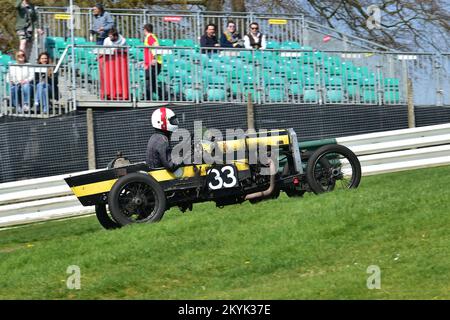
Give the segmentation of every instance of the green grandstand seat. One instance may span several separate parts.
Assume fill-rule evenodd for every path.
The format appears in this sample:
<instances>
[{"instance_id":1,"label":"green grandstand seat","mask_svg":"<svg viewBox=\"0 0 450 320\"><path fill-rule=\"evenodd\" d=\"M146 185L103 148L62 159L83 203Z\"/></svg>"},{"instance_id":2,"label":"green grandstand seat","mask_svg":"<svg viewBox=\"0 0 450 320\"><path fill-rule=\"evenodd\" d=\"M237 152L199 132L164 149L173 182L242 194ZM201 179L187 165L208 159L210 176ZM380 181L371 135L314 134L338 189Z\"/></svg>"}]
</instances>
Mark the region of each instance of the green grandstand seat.
<instances>
[{"instance_id":1,"label":"green grandstand seat","mask_svg":"<svg viewBox=\"0 0 450 320\"><path fill-rule=\"evenodd\" d=\"M359 73L352 71L351 72L344 74L344 76L346 80L346 84L349 85L355 85L360 83L360 80L362 77L363 76Z\"/></svg>"},{"instance_id":2,"label":"green grandstand seat","mask_svg":"<svg viewBox=\"0 0 450 320\"><path fill-rule=\"evenodd\" d=\"M214 88L212 89L208 89L207 92L207 101L225 101L227 96L226 97L226 92L224 89Z\"/></svg>"},{"instance_id":3,"label":"green grandstand seat","mask_svg":"<svg viewBox=\"0 0 450 320\"><path fill-rule=\"evenodd\" d=\"M251 51L247 51L241 50L243 51L239 51L239 56L241 60L247 62L252 61L252 53Z\"/></svg>"},{"instance_id":4,"label":"green grandstand seat","mask_svg":"<svg viewBox=\"0 0 450 320\"><path fill-rule=\"evenodd\" d=\"M159 39L159 44L161 47L165 46L169 47L173 47L174 45L174 41L171 39Z\"/></svg>"},{"instance_id":5,"label":"green grandstand seat","mask_svg":"<svg viewBox=\"0 0 450 320\"><path fill-rule=\"evenodd\" d=\"M342 103L343 101L343 91L341 90L327 90L326 94L326 98L328 103Z\"/></svg>"},{"instance_id":6,"label":"green grandstand seat","mask_svg":"<svg viewBox=\"0 0 450 320\"><path fill-rule=\"evenodd\" d=\"M319 84L319 80L314 77L305 77L303 83L305 87L309 89L314 87Z\"/></svg>"},{"instance_id":7,"label":"green grandstand seat","mask_svg":"<svg viewBox=\"0 0 450 320\"><path fill-rule=\"evenodd\" d=\"M286 49L302 49L302 47L298 42L292 41L285 41L280 44L280 46L281 48Z\"/></svg>"},{"instance_id":8,"label":"green grandstand seat","mask_svg":"<svg viewBox=\"0 0 450 320\"><path fill-rule=\"evenodd\" d=\"M332 65L336 66L340 66L342 63L340 58L336 56L327 56L329 57L325 60L331 63Z\"/></svg>"},{"instance_id":9,"label":"green grandstand seat","mask_svg":"<svg viewBox=\"0 0 450 320\"><path fill-rule=\"evenodd\" d=\"M353 100L357 99L357 98L359 94L360 88L359 90L359 85L351 84L352 85L348 85L346 89L347 91L348 97Z\"/></svg>"},{"instance_id":10,"label":"green grandstand seat","mask_svg":"<svg viewBox=\"0 0 450 320\"><path fill-rule=\"evenodd\" d=\"M262 65L263 69L272 69L277 63L275 61L267 59L262 61Z\"/></svg>"},{"instance_id":11,"label":"green grandstand seat","mask_svg":"<svg viewBox=\"0 0 450 320\"><path fill-rule=\"evenodd\" d=\"M400 102L400 94L398 90L389 90L384 92L384 102L388 104L399 104Z\"/></svg>"},{"instance_id":12,"label":"green grandstand seat","mask_svg":"<svg viewBox=\"0 0 450 320\"><path fill-rule=\"evenodd\" d=\"M298 70L300 73L306 77L313 77L315 75L315 71L314 67L309 65L307 65L300 67Z\"/></svg>"},{"instance_id":13,"label":"green grandstand seat","mask_svg":"<svg viewBox=\"0 0 450 320\"><path fill-rule=\"evenodd\" d=\"M354 66L352 62L350 61L345 61L341 63L341 66L343 70L347 73L351 73L351 71L353 71Z\"/></svg>"},{"instance_id":14,"label":"green grandstand seat","mask_svg":"<svg viewBox=\"0 0 450 320\"><path fill-rule=\"evenodd\" d=\"M270 40L272 41L267 41L267 43L266 48L269 49L279 49L281 47L280 43L274 40Z\"/></svg>"},{"instance_id":15,"label":"green grandstand seat","mask_svg":"<svg viewBox=\"0 0 450 320\"><path fill-rule=\"evenodd\" d=\"M286 78L288 82L295 83L293 82L297 83L302 81L303 79L303 74L299 72L295 71L293 71L291 72L286 74Z\"/></svg>"},{"instance_id":16,"label":"green grandstand seat","mask_svg":"<svg viewBox=\"0 0 450 320\"><path fill-rule=\"evenodd\" d=\"M241 68L244 63L243 63L241 59L237 58L231 58L228 63L234 68Z\"/></svg>"},{"instance_id":17,"label":"green grandstand seat","mask_svg":"<svg viewBox=\"0 0 450 320\"><path fill-rule=\"evenodd\" d=\"M273 71L276 76L280 76L288 78L290 78L293 72L294 72L290 66L282 65L278 65L278 64L273 66Z\"/></svg>"},{"instance_id":18,"label":"green grandstand seat","mask_svg":"<svg viewBox=\"0 0 450 320\"><path fill-rule=\"evenodd\" d=\"M299 96L302 94L303 90L302 84L298 82L290 82L288 86L288 91L290 95L295 96Z\"/></svg>"},{"instance_id":19,"label":"green grandstand seat","mask_svg":"<svg viewBox=\"0 0 450 320\"><path fill-rule=\"evenodd\" d=\"M325 80L325 86L329 88L338 88L342 87L343 83L342 78L340 77L326 77Z\"/></svg>"},{"instance_id":20,"label":"green grandstand seat","mask_svg":"<svg viewBox=\"0 0 450 320\"><path fill-rule=\"evenodd\" d=\"M364 66L360 67L354 66L352 71L353 71L360 74L364 77L368 77L370 73L370 72L369 68Z\"/></svg>"},{"instance_id":21,"label":"green grandstand seat","mask_svg":"<svg viewBox=\"0 0 450 320\"><path fill-rule=\"evenodd\" d=\"M74 37L74 43L77 44L82 45L86 43L88 41L83 37ZM70 38L69 41L70 43Z\"/></svg>"},{"instance_id":22,"label":"green grandstand seat","mask_svg":"<svg viewBox=\"0 0 450 320\"><path fill-rule=\"evenodd\" d=\"M190 39L178 39L176 40L174 45L178 47L195 47L195 44L194 40Z\"/></svg>"},{"instance_id":23,"label":"green grandstand seat","mask_svg":"<svg viewBox=\"0 0 450 320\"><path fill-rule=\"evenodd\" d=\"M376 79L373 77L365 77L360 79L360 85L364 87L374 87L376 84Z\"/></svg>"},{"instance_id":24,"label":"green grandstand seat","mask_svg":"<svg viewBox=\"0 0 450 320\"><path fill-rule=\"evenodd\" d=\"M312 52L313 51L313 47L309 46L301 46L300 49L306 51L311 51Z\"/></svg>"},{"instance_id":25,"label":"green grandstand seat","mask_svg":"<svg viewBox=\"0 0 450 320\"><path fill-rule=\"evenodd\" d=\"M192 88L185 88L183 91L184 97L186 101L201 101L202 99L202 94L200 90Z\"/></svg>"},{"instance_id":26,"label":"green grandstand seat","mask_svg":"<svg viewBox=\"0 0 450 320\"><path fill-rule=\"evenodd\" d=\"M318 51L317 51L313 53L313 59L315 64L319 64L326 60L327 56L325 53Z\"/></svg>"},{"instance_id":27,"label":"green grandstand seat","mask_svg":"<svg viewBox=\"0 0 450 320\"><path fill-rule=\"evenodd\" d=\"M143 46L144 44L142 40L138 38L126 38L126 44L133 47L136 46Z\"/></svg>"},{"instance_id":28,"label":"green grandstand seat","mask_svg":"<svg viewBox=\"0 0 450 320\"><path fill-rule=\"evenodd\" d=\"M314 65L314 58L313 56L309 56L303 55L299 57L299 60L298 58L300 64L307 65Z\"/></svg>"},{"instance_id":29,"label":"green grandstand seat","mask_svg":"<svg viewBox=\"0 0 450 320\"><path fill-rule=\"evenodd\" d=\"M303 98L304 102L316 103L318 100L318 95L316 90L310 89L305 89L303 93Z\"/></svg>"},{"instance_id":30,"label":"green grandstand seat","mask_svg":"<svg viewBox=\"0 0 450 320\"><path fill-rule=\"evenodd\" d=\"M231 75L232 70L233 72L233 66L229 64L221 64L216 70L217 73L221 75L226 75L230 74Z\"/></svg>"},{"instance_id":31,"label":"green grandstand seat","mask_svg":"<svg viewBox=\"0 0 450 320\"><path fill-rule=\"evenodd\" d=\"M377 95L375 90L369 89L367 90L363 90L362 101L364 103L376 104L378 101Z\"/></svg>"},{"instance_id":32,"label":"green grandstand seat","mask_svg":"<svg viewBox=\"0 0 450 320\"><path fill-rule=\"evenodd\" d=\"M285 82L283 78L278 76L271 76L267 78L269 79L265 79L266 84L267 84L271 87L283 87L285 86Z\"/></svg>"},{"instance_id":33,"label":"green grandstand seat","mask_svg":"<svg viewBox=\"0 0 450 320\"><path fill-rule=\"evenodd\" d=\"M12 62L14 60L10 57L12 56L6 55L5 54L1 56L0 64L2 64L6 66Z\"/></svg>"},{"instance_id":34,"label":"green grandstand seat","mask_svg":"<svg viewBox=\"0 0 450 320\"><path fill-rule=\"evenodd\" d=\"M226 85L227 82L225 77L218 75L211 75L207 80L205 84L208 89L214 88L225 89Z\"/></svg>"},{"instance_id":35,"label":"green grandstand seat","mask_svg":"<svg viewBox=\"0 0 450 320\"><path fill-rule=\"evenodd\" d=\"M133 47L128 49L128 53L131 59L132 58L133 58L139 61L144 61L144 52L143 48L137 48Z\"/></svg>"},{"instance_id":36,"label":"green grandstand seat","mask_svg":"<svg viewBox=\"0 0 450 320\"><path fill-rule=\"evenodd\" d=\"M391 89L397 89L399 88L400 80L397 78L384 78L383 82L384 86L384 88L388 90Z\"/></svg>"},{"instance_id":37,"label":"green grandstand seat","mask_svg":"<svg viewBox=\"0 0 450 320\"><path fill-rule=\"evenodd\" d=\"M270 102L282 102L285 100L286 96L284 90L279 88L278 86L274 87L270 87L269 85L267 99Z\"/></svg>"},{"instance_id":38,"label":"green grandstand seat","mask_svg":"<svg viewBox=\"0 0 450 320\"><path fill-rule=\"evenodd\" d=\"M243 90L244 88L242 82L237 80L233 80L229 85L230 85L230 91L233 97L235 97L239 95Z\"/></svg>"}]
</instances>

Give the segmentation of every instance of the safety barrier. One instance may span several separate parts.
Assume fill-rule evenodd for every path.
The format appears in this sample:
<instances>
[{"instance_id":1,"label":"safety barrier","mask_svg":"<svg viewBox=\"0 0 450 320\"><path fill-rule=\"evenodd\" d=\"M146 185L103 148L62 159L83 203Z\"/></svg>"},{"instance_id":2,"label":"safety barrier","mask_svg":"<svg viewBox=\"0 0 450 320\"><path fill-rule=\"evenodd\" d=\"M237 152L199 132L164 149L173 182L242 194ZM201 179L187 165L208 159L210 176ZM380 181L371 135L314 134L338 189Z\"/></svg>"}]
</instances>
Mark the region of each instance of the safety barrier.
<instances>
[{"instance_id":1,"label":"safety barrier","mask_svg":"<svg viewBox=\"0 0 450 320\"><path fill-rule=\"evenodd\" d=\"M337 138L337 143L347 146L357 154L361 163L363 175L369 175L450 164L450 124L390 131ZM12 226L34 222L85 215L94 213L94 207L83 207L78 201L64 181L64 178L70 175L61 175L50 177L0 184L0 227Z\"/></svg>"}]
</instances>

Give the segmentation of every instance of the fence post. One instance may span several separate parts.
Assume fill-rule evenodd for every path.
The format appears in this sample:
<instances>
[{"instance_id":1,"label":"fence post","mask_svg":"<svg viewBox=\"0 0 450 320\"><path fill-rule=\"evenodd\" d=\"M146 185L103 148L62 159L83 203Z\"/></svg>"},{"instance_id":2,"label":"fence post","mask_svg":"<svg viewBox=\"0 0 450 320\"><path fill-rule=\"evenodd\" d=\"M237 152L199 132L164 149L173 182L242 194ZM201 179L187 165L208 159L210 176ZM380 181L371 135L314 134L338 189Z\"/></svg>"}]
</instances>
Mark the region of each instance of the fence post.
<instances>
[{"instance_id":1,"label":"fence post","mask_svg":"<svg viewBox=\"0 0 450 320\"><path fill-rule=\"evenodd\" d=\"M92 108L88 108L87 110L86 117L87 129L88 151L88 170L92 170L96 169L96 164L95 143L94 125L93 116L93 112Z\"/></svg>"},{"instance_id":2,"label":"fence post","mask_svg":"<svg viewBox=\"0 0 450 320\"><path fill-rule=\"evenodd\" d=\"M251 92L248 92L247 97L247 128L249 132L252 131L254 132L255 128L254 117L254 107L252 99L252 95Z\"/></svg>"},{"instance_id":3,"label":"fence post","mask_svg":"<svg viewBox=\"0 0 450 320\"><path fill-rule=\"evenodd\" d=\"M408 127L410 128L414 128L416 127L415 122L414 105L413 92L413 87L411 78L407 77L407 95L408 115Z\"/></svg>"}]
</instances>

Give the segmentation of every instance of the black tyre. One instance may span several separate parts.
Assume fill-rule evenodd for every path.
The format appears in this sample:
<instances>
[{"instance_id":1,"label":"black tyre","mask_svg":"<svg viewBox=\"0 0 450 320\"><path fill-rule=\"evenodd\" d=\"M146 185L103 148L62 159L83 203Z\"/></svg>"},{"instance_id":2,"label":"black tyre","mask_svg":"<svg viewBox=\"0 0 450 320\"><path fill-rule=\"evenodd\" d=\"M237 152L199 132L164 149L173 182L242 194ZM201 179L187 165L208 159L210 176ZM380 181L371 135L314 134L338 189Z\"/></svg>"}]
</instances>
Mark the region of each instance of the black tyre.
<instances>
[{"instance_id":1,"label":"black tyre","mask_svg":"<svg viewBox=\"0 0 450 320\"><path fill-rule=\"evenodd\" d=\"M345 146L334 144L325 145L316 150L309 159L307 165L306 174L308 183L311 189L317 194L334 190L336 188L348 189L358 187L361 179L361 168L359 160L353 152Z\"/></svg>"},{"instance_id":2,"label":"black tyre","mask_svg":"<svg viewBox=\"0 0 450 320\"><path fill-rule=\"evenodd\" d=\"M122 226L132 223L138 223L157 222L162 218L166 209L166 198L163 189L155 179L147 174L139 173L132 173L118 179L112 188L108 196L109 209L114 220Z\"/></svg>"},{"instance_id":3,"label":"black tyre","mask_svg":"<svg viewBox=\"0 0 450 320\"><path fill-rule=\"evenodd\" d=\"M284 188L283 190L289 198L290 197L302 197L306 191L307 190L303 190L298 187L293 186L289 188ZM287 161L283 168L282 175L282 177L285 177L290 175L291 174L291 170L288 162Z\"/></svg>"},{"instance_id":4,"label":"black tyre","mask_svg":"<svg viewBox=\"0 0 450 320\"><path fill-rule=\"evenodd\" d=\"M99 222L104 228L109 230L112 229L116 229L121 227L121 225L116 222L108 213L106 207L106 205L102 204L100 205L96 205L95 208L96 215Z\"/></svg>"}]
</instances>

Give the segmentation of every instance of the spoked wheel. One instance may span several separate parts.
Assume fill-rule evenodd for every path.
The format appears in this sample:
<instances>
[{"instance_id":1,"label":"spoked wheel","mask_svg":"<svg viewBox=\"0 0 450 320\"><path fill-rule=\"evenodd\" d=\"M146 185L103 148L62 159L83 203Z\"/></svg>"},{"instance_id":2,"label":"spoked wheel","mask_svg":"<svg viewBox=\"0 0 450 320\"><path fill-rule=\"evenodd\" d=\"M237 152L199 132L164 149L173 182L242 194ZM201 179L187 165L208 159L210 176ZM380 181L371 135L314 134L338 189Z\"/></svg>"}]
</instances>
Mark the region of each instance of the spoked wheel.
<instances>
[{"instance_id":1,"label":"spoked wheel","mask_svg":"<svg viewBox=\"0 0 450 320\"><path fill-rule=\"evenodd\" d=\"M344 189L355 188L359 185L361 178L361 168L359 160L351 150L341 145L333 144L322 146L313 153L308 161L306 173L308 183L313 191L317 194L334 190L335 188Z\"/></svg>"},{"instance_id":2,"label":"spoked wheel","mask_svg":"<svg viewBox=\"0 0 450 320\"><path fill-rule=\"evenodd\" d=\"M106 205L102 204L95 206L95 210L97 218L101 225L106 229L116 229L121 227L121 225L116 222L108 213L107 210Z\"/></svg>"},{"instance_id":3,"label":"spoked wheel","mask_svg":"<svg viewBox=\"0 0 450 320\"><path fill-rule=\"evenodd\" d=\"M163 189L155 179L147 174L137 173L132 173L118 179L118 180L113 186L108 197L108 202L111 213L114 219L122 226L132 223L136 223L157 222L162 218L166 209L166 198Z\"/></svg>"}]
</instances>

